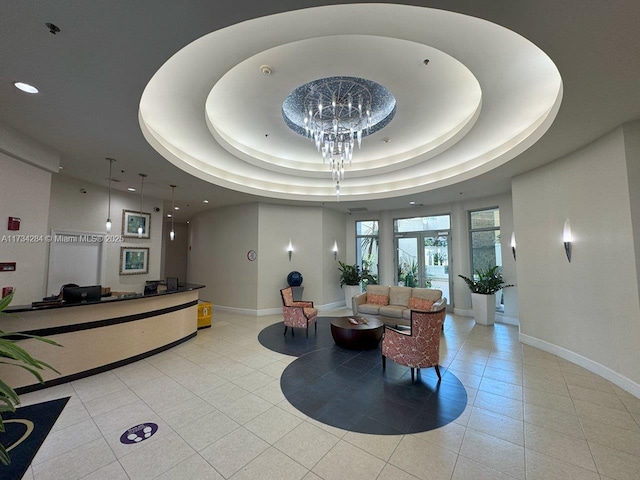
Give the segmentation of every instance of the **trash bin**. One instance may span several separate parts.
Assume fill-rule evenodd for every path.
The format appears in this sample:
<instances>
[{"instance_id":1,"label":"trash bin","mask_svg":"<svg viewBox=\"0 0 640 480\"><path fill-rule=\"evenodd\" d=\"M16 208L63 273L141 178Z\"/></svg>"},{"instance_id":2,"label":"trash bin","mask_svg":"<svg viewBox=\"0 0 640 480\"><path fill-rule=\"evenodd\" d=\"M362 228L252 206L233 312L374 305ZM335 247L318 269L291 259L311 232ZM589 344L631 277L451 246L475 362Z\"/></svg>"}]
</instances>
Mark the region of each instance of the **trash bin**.
<instances>
[{"instance_id":1,"label":"trash bin","mask_svg":"<svg viewBox=\"0 0 640 480\"><path fill-rule=\"evenodd\" d=\"M211 302L200 302L198 305L198 329L209 328L211 327L212 315L212 306Z\"/></svg>"}]
</instances>

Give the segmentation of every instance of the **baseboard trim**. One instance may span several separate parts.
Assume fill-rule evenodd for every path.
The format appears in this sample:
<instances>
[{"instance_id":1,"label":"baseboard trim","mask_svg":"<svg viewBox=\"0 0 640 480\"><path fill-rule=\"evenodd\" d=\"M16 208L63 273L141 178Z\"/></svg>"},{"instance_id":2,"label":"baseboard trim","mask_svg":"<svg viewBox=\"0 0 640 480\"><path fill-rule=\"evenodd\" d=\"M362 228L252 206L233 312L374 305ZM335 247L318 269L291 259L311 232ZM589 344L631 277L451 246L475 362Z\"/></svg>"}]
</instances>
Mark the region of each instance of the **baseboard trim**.
<instances>
[{"instance_id":1,"label":"baseboard trim","mask_svg":"<svg viewBox=\"0 0 640 480\"><path fill-rule=\"evenodd\" d=\"M529 345L562 358L578 365L602 377L638 398L640 398L640 384L639 384L603 365L590 359L565 348L536 338L522 333L519 333L519 341L524 344Z\"/></svg>"},{"instance_id":2,"label":"baseboard trim","mask_svg":"<svg viewBox=\"0 0 640 480\"><path fill-rule=\"evenodd\" d=\"M496 323L508 324L510 325L519 326L519 322L518 318L507 316L500 312L496 312L495 319ZM456 315L469 317L473 317L473 313L472 309L468 309L456 308L454 306L453 313Z\"/></svg>"},{"instance_id":3,"label":"baseboard trim","mask_svg":"<svg viewBox=\"0 0 640 480\"><path fill-rule=\"evenodd\" d=\"M213 305L213 309L216 310L235 314L259 317L264 316L282 314L282 307L279 307L263 309L258 310L224 306L220 305ZM315 305L319 312L341 308L346 308L344 301L342 302L336 302L323 305Z\"/></svg>"}]
</instances>

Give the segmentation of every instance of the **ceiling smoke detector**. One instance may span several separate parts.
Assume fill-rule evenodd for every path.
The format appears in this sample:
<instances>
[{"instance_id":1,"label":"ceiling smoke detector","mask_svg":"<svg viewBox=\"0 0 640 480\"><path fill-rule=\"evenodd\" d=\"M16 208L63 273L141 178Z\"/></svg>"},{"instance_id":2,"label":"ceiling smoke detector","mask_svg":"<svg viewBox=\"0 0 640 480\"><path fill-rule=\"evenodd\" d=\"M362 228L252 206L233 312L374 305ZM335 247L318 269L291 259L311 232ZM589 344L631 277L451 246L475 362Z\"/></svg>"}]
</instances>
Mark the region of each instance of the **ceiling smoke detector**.
<instances>
[{"instance_id":1,"label":"ceiling smoke detector","mask_svg":"<svg viewBox=\"0 0 640 480\"><path fill-rule=\"evenodd\" d=\"M260 65L260 70L263 75L267 76L271 75L273 71L271 67L267 65L262 65L261 67Z\"/></svg>"}]
</instances>

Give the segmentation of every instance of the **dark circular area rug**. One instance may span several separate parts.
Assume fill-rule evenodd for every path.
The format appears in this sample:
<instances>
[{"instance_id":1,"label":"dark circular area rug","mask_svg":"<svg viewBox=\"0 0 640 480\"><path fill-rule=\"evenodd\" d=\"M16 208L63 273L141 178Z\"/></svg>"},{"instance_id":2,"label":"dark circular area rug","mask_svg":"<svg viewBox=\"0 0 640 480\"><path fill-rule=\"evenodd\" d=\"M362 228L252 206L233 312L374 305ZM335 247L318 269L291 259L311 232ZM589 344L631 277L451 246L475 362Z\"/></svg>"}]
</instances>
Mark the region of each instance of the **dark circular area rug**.
<instances>
[{"instance_id":1,"label":"dark circular area rug","mask_svg":"<svg viewBox=\"0 0 640 480\"><path fill-rule=\"evenodd\" d=\"M308 416L323 423L347 430L371 434L406 434L430 430L446 425L460 416L466 407L467 395L463 385L450 371L440 368L443 379L439 382L434 368L422 369L412 384L409 368L388 360L386 370L382 370L380 348L364 351L347 350L335 345L330 330L330 318L318 318L317 336L312 329L306 339L304 329L296 329L295 336L283 335L284 328L281 322L265 328L259 334L259 341L264 346L278 352L299 357L286 368L281 377L281 388L289 402Z\"/></svg>"}]
</instances>

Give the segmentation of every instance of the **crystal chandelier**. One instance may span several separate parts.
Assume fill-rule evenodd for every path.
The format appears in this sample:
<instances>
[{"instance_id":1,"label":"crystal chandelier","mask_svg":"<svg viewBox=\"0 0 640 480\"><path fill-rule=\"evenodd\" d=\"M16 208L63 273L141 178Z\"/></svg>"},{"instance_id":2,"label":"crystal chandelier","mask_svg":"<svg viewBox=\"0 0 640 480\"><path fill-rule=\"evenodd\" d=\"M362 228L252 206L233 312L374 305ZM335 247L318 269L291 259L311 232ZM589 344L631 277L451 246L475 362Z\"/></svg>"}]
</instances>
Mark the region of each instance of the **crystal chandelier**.
<instances>
[{"instance_id":1,"label":"crystal chandelier","mask_svg":"<svg viewBox=\"0 0 640 480\"><path fill-rule=\"evenodd\" d=\"M361 147L363 137L371 134L387 125L394 116L396 107L395 99L385 87L369 80L351 77L330 77L310 82L294 90L286 99L282 108L285 123L294 131L311 139L322 156L323 163L328 164L338 199L340 195L340 184L344 177L346 164L351 165L355 147Z\"/></svg>"}]
</instances>

